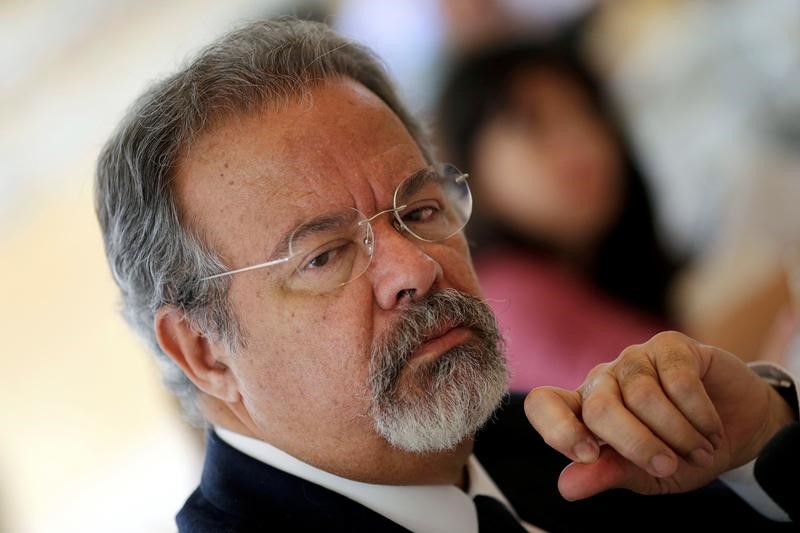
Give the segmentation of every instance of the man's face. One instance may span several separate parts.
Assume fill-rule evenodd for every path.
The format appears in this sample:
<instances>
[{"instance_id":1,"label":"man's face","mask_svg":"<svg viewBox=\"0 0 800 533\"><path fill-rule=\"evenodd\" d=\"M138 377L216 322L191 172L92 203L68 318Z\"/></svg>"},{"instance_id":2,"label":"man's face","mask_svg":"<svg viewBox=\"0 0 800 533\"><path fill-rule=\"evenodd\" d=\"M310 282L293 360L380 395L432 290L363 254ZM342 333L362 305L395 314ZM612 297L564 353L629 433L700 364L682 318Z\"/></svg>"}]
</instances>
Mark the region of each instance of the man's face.
<instances>
[{"instance_id":1,"label":"man's face","mask_svg":"<svg viewBox=\"0 0 800 533\"><path fill-rule=\"evenodd\" d=\"M247 339L246 346L232 357L217 345L215 355L228 368L240 398L230 406L251 433L307 461L348 475L337 460L357 452L364 461L386 454L392 447L375 431L373 391L369 385L373 349L396 341L395 329L408 310L431 295L450 289L478 297L480 292L462 233L441 242L423 242L395 230L389 213L372 220L375 236L374 256L362 277L322 295L295 290L290 280L296 273L281 264L232 276L229 301ZM176 173L175 191L184 222L200 233L232 269L263 262L283 236L303 222L320 215L354 207L368 216L392 207L393 191L403 179L426 166L425 158L401 122L375 95L351 80L330 80L284 108L228 119L202 136L185 155ZM397 383L411 395L416 384L406 376L433 364L452 348L474 344L476 333L469 328L457 328L427 344L400 368Z\"/></svg>"}]
</instances>

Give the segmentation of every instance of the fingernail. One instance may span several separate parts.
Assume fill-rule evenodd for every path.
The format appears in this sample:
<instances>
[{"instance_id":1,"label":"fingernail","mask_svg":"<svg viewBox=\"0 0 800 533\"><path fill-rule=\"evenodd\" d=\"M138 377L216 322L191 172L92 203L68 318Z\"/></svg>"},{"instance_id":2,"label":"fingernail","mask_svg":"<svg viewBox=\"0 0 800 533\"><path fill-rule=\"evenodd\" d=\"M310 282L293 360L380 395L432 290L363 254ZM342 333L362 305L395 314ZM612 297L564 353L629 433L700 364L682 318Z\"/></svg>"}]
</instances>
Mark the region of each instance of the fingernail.
<instances>
[{"instance_id":1,"label":"fingernail","mask_svg":"<svg viewBox=\"0 0 800 533\"><path fill-rule=\"evenodd\" d=\"M573 450L579 461L583 463L591 463L597 460L599 450L596 443L590 440L584 440L575 445Z\"/></svg>"},{"instance_id":2,"label":"fingernail","mask_svg":"<svg viewBox=\"0 0 800 533\"><path fill-rule=\"evenodd\" d=\"M692 462L696 465L702 467L707 467L712 465L714 461L713 456L708 450L701 448L697 448L690 453L689 456Z\"/></svg>"},{"instance_id":3,"label":"fingernail","mask_svg":"<svg viewBox=\"0 0 800 533\"><path fill-rule=\"evenodd\" d=\"M650 464L657 477L666 477L674 473L677 464L675 459L665 454L658 454L651 459Z\"/></svg>"},{"instance_id":4,"label":"fingernail","mask_svg":"<svg viewBox=\"0 0 800 533\"><path fill-rule=\"evenodd\" d=\"M710 442L711 442L715 449L717 449L721 446L722 442L722 440L721 436L717 434L714 434L709 437Z\"/></svg>"}]
</instances>

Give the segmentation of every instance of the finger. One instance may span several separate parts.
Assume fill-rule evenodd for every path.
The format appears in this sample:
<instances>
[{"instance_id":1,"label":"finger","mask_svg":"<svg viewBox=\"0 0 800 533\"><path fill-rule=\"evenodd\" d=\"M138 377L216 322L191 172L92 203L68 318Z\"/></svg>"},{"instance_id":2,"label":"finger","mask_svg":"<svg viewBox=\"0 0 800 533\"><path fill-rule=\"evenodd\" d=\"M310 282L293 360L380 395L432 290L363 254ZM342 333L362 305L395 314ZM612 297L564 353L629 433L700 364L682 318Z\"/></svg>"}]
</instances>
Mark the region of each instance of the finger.
<instances>
[{"instance_id":1,"label":"finger","mask_svg":"<svg viewBox=\"0 0 800 533\"><path fill-rule=\"evenodd\" d=\"M654 362L661 386L672 403L694 427L701 433L717 448L722 441L723 426L718 412L708 394L702 380L705 367L709 365L703 359L702 350L693 351L691 347L697 345L693 342L686 344L688 337L670 331L653 339L656 347L647 350Z\"/></svg>"},{"instance_id":2,"label":"finger","mask_svg":"<svg viewBox=\"0 0 800 533\"><path fill-rule=\"evenodd\" d=\"M663 440L667 445L697 466L710 466L713 462L714 445L694 427L668 397L663 389L656 369L644 351L637 349L624 354L613 368L626 407L657 436Z\"/></svg>"},{"instance_id":3,"label":"finger","mask_svg":"<svg viewBox=\"0 0 800 533\"><path fill-rule=\"evenodd\" d=\"M626 488L642 494L652 494L663 492L658 480L628 461L609 446L603 446L598 461L591 464L572 463L561 472L558 482L558 490L564 498L571 501L587 498L612 488Z\"/></svg>"},{"instance_id":4,"label":"finger","mask_svg":"<svg viewBox=\"0 0 800 533\"><path fill-rule=\"evenodd\" d=\"M539 387L528 394L525 401L525 412L530 422L548 445L574 461L583 462L594 462L599 455L599 443L575 414L581 411L579 393L553 387Z\"/></svg>"},{"instance_id":5,"label":"finger","mask_svg":"<svg viewBox=\"0 0 800 533\"><path fill-rule=\"evenodd\" d=\"M673 474L677 466L677 457L674 451L631 413L624 404L615 378L607 371L595 375L587 385L581 389L584 396L582 403L582 415L584 424L598 438L603 440L627 459L642 469L657 477L665 477Z\"/></svg>"}]
</instances>

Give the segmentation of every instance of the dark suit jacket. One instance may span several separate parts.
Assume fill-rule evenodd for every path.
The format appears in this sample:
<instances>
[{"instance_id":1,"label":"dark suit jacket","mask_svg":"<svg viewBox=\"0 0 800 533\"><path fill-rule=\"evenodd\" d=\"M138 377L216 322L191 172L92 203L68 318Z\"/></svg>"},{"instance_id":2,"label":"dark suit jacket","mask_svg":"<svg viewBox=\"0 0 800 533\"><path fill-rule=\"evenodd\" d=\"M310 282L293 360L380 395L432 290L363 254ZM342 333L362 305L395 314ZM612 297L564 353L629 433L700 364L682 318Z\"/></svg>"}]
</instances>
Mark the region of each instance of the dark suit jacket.
<instances>
[{"instance_id":1,"label":"dark suit jacket","mask_svg":"<svg viewBox=\"0 0 800 533\"><path fill-rule=\"evenodd\" d=\"M686 494L663 496L640 496L627 491L614 490L580 502L567 502L560 497L556 485L558 474L569 461L546 445L525 419L521 397L511 397L478 437L475 452L481 463L524 520L550 531L595 531L599 530L674 531L684 528L689 530L772 531L796 530L792 524L779 524L765 519L719 482ZM180 532L202 533L285 531L369 532L397 532L406 530L395 523L349 499L329 490L271 467L237 451L210 432L201 485L190 497L177 516Z\"/></svg>"}]
</instances>

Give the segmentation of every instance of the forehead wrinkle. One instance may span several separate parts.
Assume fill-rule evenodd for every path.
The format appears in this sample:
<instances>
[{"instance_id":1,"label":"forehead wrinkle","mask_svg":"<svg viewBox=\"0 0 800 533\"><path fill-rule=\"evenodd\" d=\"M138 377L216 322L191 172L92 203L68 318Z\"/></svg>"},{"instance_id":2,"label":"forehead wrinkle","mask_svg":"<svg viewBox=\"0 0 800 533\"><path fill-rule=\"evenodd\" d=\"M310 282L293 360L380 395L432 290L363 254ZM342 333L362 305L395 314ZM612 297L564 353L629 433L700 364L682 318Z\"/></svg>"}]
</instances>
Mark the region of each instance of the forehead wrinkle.
<instances>
[{"instance_id":1,"label":"forehead wrinkle","mask_svg":"<svg viewBox=\"0 0 800 533\"><path fill-rule=\"evenodd\" d=\"M324 186L332 180L323 176L305 174L292 182L290 187L285 181L281 185L281 191L276 194L277 198L271 204L276 206L276 214L270 217L271 221L279 217L282 223L274 225L274 230L265 244L263 251L268 261L288 256L290 238L299 231L303 235L329 228L332 224L340 222L343 216L349 211L348 207L355 207L354 197L347 189L346 183L342 182L334 188Z\"/></svg>"},{"instance_id":2,"label":"forehead wrinkle","mask_svg":"<svg viewBox=\"0 0 800 533\"><path fill-rule=\"evenodd\" d=\"M224 252L237 262L263 259L284 232L319 214L347 207L355 207L368 215L391 206L393 190L401 180L427 164L416 143L396 116L387 112L387 107L364 88L348 82L345 92L340 91L342 83L327 83L311 89L307 99L301 104L226 119L198 139L187 161L187 171L201 171L200 186L188 186L200 197L198 202L187 199L194 214L218 238ZM251 238L236 238L236 233L247 227L265 232ZM251 244L248 252L238 242Z\"/></svg>"}]
</instances>

